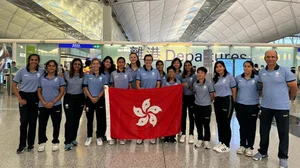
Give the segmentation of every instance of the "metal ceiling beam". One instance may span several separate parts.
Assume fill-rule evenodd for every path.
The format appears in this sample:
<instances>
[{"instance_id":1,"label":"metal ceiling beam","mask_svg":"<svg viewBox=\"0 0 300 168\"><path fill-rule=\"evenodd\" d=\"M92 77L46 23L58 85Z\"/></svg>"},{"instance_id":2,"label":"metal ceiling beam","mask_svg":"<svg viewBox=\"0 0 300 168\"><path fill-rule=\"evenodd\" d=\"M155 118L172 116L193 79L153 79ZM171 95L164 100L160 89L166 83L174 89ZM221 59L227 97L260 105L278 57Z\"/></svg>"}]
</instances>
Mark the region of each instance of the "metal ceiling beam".
<instances>
[{"instance_id":1,"label":"metal ceiling beam","mask_svg":"<svg viewBox=\"0 0 300 168\"><path fill-rule=\"evenodd\" d=\"M206 0L206 1L200 9L190 24L186 29L182 36L181 36L179 41L186 42L194 41L199 35L215 21L234 3L238 0Z\"/></svg>"},{"instance_id":2,"label":"metal ceiling beam","mask_svg":"<svg viewBox=\"0 0 300 168\"><path fill-rule=\"evenodd\" d=\"M79 40L90 40L89 38L80 32L73 28L73 27L57 17L33 1L31 0L7 0L7 1L16 6L20 8L38 18L67 34Z\"/></svg>"}]
</instances>

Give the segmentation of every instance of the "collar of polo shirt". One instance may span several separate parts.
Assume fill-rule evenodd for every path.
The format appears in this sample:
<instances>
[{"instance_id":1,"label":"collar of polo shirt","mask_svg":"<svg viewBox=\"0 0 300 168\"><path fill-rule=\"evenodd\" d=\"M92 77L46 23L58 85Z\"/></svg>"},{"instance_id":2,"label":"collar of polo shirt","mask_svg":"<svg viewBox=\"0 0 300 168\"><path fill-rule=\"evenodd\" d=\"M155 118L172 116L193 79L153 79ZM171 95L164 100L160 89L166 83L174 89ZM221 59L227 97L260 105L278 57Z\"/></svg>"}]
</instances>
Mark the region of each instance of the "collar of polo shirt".
<instances>
[{"instance_id":1,"label":"collar of polo shirt","mask_svg":"<svg viewBox=\"0 0 300 168\"><path fill-rule=\"evenodd\" d=\"M279 65L277 63L274 69L274 70L278 70L279 69ZM268 70L268 66L266 66L265 69Z\"/></svg>"},{"instance_id":2,"label":"collar of polo shirt","mask_svg":"<svg viewBox=\"0 0 300 168\"><path fill-rule=\"evenodd\" d=\"M252 73L250 77L250 78L254 78L256 76ZM245 78L245 74L244 73L240 76L243 78Z\"/></svg>"},{"instance_id":3,"label":"collar of polo shirt","mask_svg":"<svg viewBox=\"0 0 300 168\"><path fill-rule=\"evenodd\" d=\"M206 81L206 78L204 78L203 85ZM197 79L197 83L200 83L199 79L198 81Z\"/></svg>"},{"instance_id":4,"label":"collar of polo shirt","mask_svg":"<svg viewBox=\"0 0 300 168\"><path fill-rule=\"evenodd\" d=\"M119 71L117 68L117 73L123 72L124 73L125 73L125 69L122 70L124 71Z\"/></svg>"},{"instance_id":5,"label":"collar of polo shirt","mask_svg":"<svg viewBox=\"0 0 300 168\"><path fill-rule=\"evenodd\" d=\"M144 71L148 71L145 65L143 65L143 68L146 70ZM150 71L154 70L153 69L152 65Z\"/></svg>"},{"instance_id":6,"label":"collar of polo shirt","mask_svg":"<svg viewBox=\"0 0 300 168\"><path fill-rule=\"evenodd\" d=\"M178 79L174 78L174 82L177 82L177 80ZM168 77L167 82L169 82L170 81Z\"/></svg>"},{"instance_id":7,"label":"collar of polo shirt","mask_svg":"<svg viewBox=\"0 0 300 168\"><path fill-rule=\"evenodd\" d=\"M48 75L48 73L46 73L45 72L44 77L47 77ZM54 75L55 77L59 75L57 74L56 72Z\"/></svg>"},{"instance_id":8,"label":"collar of polo shirt","mask_svg":"<svg viewBox=\"0 0 300 168\"><path fill-rule=\"evenodd\" d=\"M29 73L30 71L29 66L27 67L26 65L26 69ZM39 70L39 67L38 67L34 70L37 71Z\"/></svg>"},{"instance_id":9,"label":"collar of polo shirt","mask_svg":"<svg viewBox=\"0 0 300 168\"><path fill-rule=\"evenodd\" d=\"M98 75L101 76L101 72L99 70ZM97 73L93 73L94 77L96 74Z\"/></svg>"}]
</instances>

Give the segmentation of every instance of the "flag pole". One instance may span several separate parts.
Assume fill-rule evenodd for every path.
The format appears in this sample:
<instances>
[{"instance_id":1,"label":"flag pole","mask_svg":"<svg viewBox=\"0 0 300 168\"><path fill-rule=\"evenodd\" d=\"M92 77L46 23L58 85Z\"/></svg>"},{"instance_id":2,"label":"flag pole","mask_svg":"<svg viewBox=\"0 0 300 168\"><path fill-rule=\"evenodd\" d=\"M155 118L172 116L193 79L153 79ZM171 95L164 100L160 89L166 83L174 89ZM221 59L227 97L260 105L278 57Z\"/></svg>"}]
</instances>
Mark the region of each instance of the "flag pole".
<instances>
[{"instance_id":1,"label":"flag pole","mask_svg":"<svg viewBox=\"0 0 300 168\"><path fill-rule=\"evenodd\" d=\"M111 126L110 121L110 108L109 93L109 89L108 85L105 85L104 87L105 99L106 115L106 137L108 141L113 139L111 137L110 124Z\"/></svg>"}]
</instances>

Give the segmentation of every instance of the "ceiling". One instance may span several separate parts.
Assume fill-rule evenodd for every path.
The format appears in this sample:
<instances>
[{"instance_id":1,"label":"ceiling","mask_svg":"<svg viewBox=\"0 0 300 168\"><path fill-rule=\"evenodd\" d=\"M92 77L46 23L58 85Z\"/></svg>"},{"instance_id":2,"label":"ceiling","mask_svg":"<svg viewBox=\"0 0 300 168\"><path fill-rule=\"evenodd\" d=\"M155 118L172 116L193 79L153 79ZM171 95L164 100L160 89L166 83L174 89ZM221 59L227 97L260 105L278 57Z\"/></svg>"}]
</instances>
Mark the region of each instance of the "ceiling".
<instances>
[{"instance_id":1,"label":"ceiling","mask_svg":"<svg viewBox=\"0 0 300 168\"><path fill-rule=\"evenodd\" d=\"M184 41L206 42L213 43L217 42L224 43L250 43L269 42L283 37L292 35L300 32L300 0L189 0L118 0L119 3L114 3L115 0L108 0L113 9L116 19L130 41L154 42L173 41ZM108 8L102 2L106 0L63 0L0 0L0 38L33 39L82 39L101 40L103 36L103 8ZM87 1L97 1L96 3Z\"/></svg>"}]
</instances>

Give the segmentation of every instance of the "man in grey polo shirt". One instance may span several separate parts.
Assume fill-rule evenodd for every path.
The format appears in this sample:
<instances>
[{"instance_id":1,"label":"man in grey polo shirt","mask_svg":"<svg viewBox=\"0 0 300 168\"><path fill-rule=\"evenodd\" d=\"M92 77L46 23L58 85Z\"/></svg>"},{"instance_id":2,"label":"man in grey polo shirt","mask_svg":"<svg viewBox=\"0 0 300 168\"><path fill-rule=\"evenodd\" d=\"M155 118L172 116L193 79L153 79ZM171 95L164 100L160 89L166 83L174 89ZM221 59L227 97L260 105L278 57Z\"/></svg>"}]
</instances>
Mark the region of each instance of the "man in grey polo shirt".
<instances>
[{"instance_id":1,"label":"man in grey polo shirt","mask_svg":"<svg viewBox=\"0 0 300 168\"><path fill-rule=\"evenodd\" d=\"M289 69L280 66L276 63L278 59L277 51L272 50L268 50L265 54L264 58L267 64L266 68L259 70L258 81L261 85L262 91L262 101L261 106L262 112L260 118L260 148L257 154L252 158L255 160L260 160L269 157L267 153L269 145L269 136L272 120L274 116L276 120L278 133L280 142L279 143L279 149L278 156L280 160L279 166L284 168L288 167L287 161L288 157L289 133L289 118L290 102L289 100L295 96L298 90L296 81L295 76L291 73Z\"/></svg>"}]
</instances>

